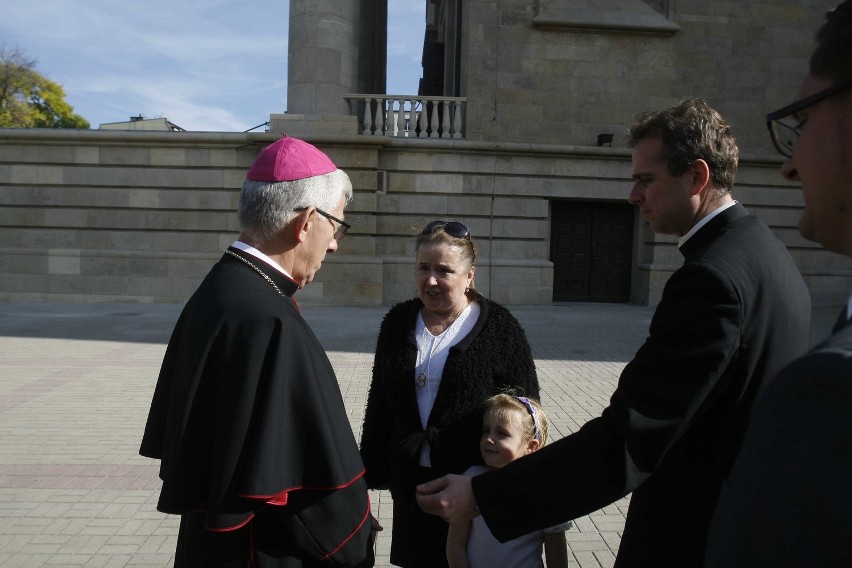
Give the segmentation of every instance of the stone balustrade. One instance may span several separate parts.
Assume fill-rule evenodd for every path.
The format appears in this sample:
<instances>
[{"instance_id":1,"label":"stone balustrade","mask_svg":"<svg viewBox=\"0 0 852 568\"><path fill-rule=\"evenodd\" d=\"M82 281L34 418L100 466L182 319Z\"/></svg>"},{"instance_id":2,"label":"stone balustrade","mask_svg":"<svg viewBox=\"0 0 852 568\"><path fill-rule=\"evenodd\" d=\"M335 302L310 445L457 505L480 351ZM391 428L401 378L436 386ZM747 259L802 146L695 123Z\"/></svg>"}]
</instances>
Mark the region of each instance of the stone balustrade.
<instances>
[{"instance_id":1,"label":"stone balustrade","mask_svg":"<svg viewBox=\"0 0 852 568\"><path fill-rule=\"evenodd\" d=\"M351 114L359 118L359 128L362 135L382 135L392 137L444 138L464 139L464 115L467 99L462 97L433 97L406 95L368 94L351 94L343 96L349 101Z\"/></svg>"}]
</instances>

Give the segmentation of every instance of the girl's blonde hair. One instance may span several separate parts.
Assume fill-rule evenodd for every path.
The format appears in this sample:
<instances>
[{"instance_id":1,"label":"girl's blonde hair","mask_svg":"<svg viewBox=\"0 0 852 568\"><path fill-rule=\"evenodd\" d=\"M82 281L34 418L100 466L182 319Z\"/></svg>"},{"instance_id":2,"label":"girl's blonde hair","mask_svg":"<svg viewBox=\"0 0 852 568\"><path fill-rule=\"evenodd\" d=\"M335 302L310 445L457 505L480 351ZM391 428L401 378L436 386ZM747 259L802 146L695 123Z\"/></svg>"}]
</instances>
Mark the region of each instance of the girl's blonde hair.
<instances>
[{"instance_id":1,"label":"girl's blonde hair","mask_svg":"<svg viewBox=\"0 0 852 568\"><path fill-rule=\"evenodd\" d=\"M532 398L505 393L500 393L489 398L486 402L486 407L483 420L492 420L502 418L508 418L511 412L518 412L521 417L520 422L524 441L529 441L535 439L539 441L541 446L546 445L548 430L548 420L539 402Z\"/></svg>"}]
</instances>

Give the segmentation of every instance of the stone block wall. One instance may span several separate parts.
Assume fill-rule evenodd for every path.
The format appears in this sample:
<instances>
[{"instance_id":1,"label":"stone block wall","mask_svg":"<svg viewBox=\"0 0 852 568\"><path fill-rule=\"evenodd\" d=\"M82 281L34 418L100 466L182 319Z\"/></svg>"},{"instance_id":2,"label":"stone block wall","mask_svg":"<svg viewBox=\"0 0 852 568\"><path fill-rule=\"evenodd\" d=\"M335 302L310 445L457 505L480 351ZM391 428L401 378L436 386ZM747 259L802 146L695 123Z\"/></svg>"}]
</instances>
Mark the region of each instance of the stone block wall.
<instances>
[{"instance_id":1,"label":"stone block wall","mask_svg":"<svg viewBox=\"0 0 852 568\"><path fill-rule=\"evenodd\" d=\"M732 125L744 154L774 154L763 120L766 114L793 101L806 70L816 30L827 10L837 4L836 0L804 2L797 0L748 1L671 0L667 2L564 0L466 0L461 59L462 90L458 94L467 98L467 138L481 141L579 145L595 145L598 133L613 133L613 147L626 144L626 128L641 111L665 108L686 97L705 97ZM650 12L672 29L634 25Z\"/></svg>"},{"instance_id":2,"label":"stone block wall","mask_svg":"<svg viewBox=\"0 0 852 568\"><path fill-rule=\"evenodd\" d=\"M0 273L0 300L185 302L223 251L240 233L236 215L239 189L249 166L261 148L275 138L264 134L163 133L102 131L0 130ZM374 282L375 267L359 262L329 262L319 281L302 294L303 303L380 304L382 287ZM374 186L375 166L370 164L370 145L347 146L339 143L330 153L334 159L352 163L351 176L357 192L365 182ZM355 236L350 241L367 254L372 254L372 237ZM340 284L354 280L359 283L355 292ZM370 168L364 176L359 165ZM371 212L370 198L363 205Z\"/></svg>"},{"instance_id":3,"label":"stone block wall","mask_svg":"<svg viewBox=\"0 0 852 568\"><path fill-rule=\"evenodd\" d=\"M235 211L240 187L249 165L262 147L277 138L270 134L23 130L0 130L0 301L87 301L184 302L239 232ZM432 219L456 219L466 223L479 247L475 287L502 304L549 304L553 297L553 266L550 256L551 202L557 200L624 202L630 189L630 153L628 149L347 136L305 137L324 150L352 179L356 194L345 215L353 227L337 254L329 255L315 281L296 296L303 305L389 305L414 296L414 235ZM852 262L804 240L796 230L802 202L801 191L779 178L779 160L744 156L733 195L769 224L795 257L818 305L835 304L852 292ZM657 236L636 217L630 301L655 304L670 273L683 262L671 237Z\"/></svg>"}]
</instances>

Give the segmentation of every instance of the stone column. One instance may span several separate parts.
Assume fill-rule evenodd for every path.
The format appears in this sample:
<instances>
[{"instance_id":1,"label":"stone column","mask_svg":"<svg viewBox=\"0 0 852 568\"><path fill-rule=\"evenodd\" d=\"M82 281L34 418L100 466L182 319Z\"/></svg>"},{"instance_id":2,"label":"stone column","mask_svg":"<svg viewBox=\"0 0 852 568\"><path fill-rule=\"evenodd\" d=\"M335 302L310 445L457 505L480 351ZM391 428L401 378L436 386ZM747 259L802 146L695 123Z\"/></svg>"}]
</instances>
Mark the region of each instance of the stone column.
<instances>
[{"instance_id":1,"label":"stone column","mask_svg":"<svg viewBox=\"0 0 852 568\"><path fill-rule=\"evenodd\" d=\"M349 110L341 95L355 92L358 54L357 35L358 0L290 0L289 17L288 94L288 113L327 114L348 114Z\"/></svg>"},{"instance_id":2,"label":"stone column","mask_svg":"<svg viewBox=\"0 0 852 568\"><path fill-rule=\"evenodd\" d=\"M359 0L290 0L289 13L288 72L287 115L272 114L270 128L271 132L357 133L357 119L350 115L350 107L343 95L357 92Z\"/></svg>"}]
</instances>

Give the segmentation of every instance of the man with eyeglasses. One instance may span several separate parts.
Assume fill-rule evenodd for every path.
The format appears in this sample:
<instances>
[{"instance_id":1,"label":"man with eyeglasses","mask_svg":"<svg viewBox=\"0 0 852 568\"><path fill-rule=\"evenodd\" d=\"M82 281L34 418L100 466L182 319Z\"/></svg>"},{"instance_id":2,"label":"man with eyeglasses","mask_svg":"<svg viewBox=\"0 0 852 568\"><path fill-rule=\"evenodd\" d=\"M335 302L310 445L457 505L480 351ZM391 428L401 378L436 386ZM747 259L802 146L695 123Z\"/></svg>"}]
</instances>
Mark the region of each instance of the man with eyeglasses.
<instances>
[{"instance_id":1,"label":"man with eyeglasses","mask_svg":"<svg viewBox=\"0 0 852 568\"><path fill-rule=\"evenodd\" d=\"M848 494L852 475L852 324L852 297L842 309L831 336L773 378L756 403L742 449L722 492L710 532L706 565L710 567L753 566L791 567L812 566L852 566L852 500ZM828 250L852 257L852 0L847 0L828 13L817 35L817 46L810 60L810 68L799 93L800 100L766 117L776 148L787 157L780 171L786 179L801 183L805 204L798 229L805 238L820 243Z\"/></svg>"},{"instance_id":2,"label":"man with eyeglasses","mask_svg":"<svg viewBox=\"0 0 852 568\"><path fill-rule=\"evenodd\" d=\"M188 301L175 327L162 364L140 451L143 456L161 459L160 476L163 482L157 510L181 516L174 567L229 567L373 566L372 521L363 468L332 365L301 314L293 294L312 281L327 253L334 253L349 226L341 217L353 191L350 180L324 153L300 139L285 137L264 148L250 168L240 194L238 213L241 232Z\"/></svg>"}]
</instances>

